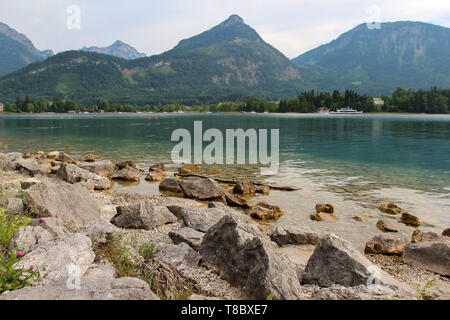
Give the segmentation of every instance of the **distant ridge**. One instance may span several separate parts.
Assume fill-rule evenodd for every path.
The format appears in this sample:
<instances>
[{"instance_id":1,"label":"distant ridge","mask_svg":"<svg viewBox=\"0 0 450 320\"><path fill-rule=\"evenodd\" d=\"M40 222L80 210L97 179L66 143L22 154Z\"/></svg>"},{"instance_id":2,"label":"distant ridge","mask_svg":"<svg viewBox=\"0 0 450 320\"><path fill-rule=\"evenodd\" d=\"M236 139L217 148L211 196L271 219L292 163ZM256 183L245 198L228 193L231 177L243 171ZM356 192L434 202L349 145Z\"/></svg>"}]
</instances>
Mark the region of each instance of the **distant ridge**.
<instances>
[{"instance_id":1,"label":"distant ridge","mask_svg":"<svg viewBox=\"0 0 450 320\"><path fill-rule=\"evenodd\" d=\"M119 40L115 42L115 43L108 47L88 47L90 48L85 47L81 49L83 51L100 53L114 56L129 60L135 59L142 58L146 57L146 54L138 52L135 48Z\"/></svg>"}]
</instances>

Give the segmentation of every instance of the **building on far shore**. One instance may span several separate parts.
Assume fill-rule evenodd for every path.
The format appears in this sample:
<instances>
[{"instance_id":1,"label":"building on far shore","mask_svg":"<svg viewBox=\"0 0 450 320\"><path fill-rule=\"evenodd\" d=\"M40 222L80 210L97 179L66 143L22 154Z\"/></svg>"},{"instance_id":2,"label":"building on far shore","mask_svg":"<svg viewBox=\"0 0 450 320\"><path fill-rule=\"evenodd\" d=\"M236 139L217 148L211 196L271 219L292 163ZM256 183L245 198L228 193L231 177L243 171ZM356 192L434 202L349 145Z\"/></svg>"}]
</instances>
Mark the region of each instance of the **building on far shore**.
<instances>
[{"instance_id":1,"label":"building on far shore","mask_svg":"<svg viewBox=\"0 0 450 320\"><path fill-rule=\"evenodd\" d=\"M381 99L379 98L374 98L374 102L375 104L380 106L384 106L385 103L386 102Z\"/></svg>"},{"instance_id":2,"label":"building on far shore","mask_svg":"<svg viewBox=\"0 0 450 320\"><path fill-rule=\"evenodd\" d=\"M318 111L316 112L321 113L330 113L330 109L329 109L325 107L318 109Z\"/></svg>"},{"instance_id":3,"label":"building on far shore","mask_svg":"<svg viewBox=\"0 0 450 320\"><path fill-rule=\"evenodd\" d=\"M2 103L0 103L0 112L3 112L4 110L4 104Z\"/></svg>"}]
</instances>

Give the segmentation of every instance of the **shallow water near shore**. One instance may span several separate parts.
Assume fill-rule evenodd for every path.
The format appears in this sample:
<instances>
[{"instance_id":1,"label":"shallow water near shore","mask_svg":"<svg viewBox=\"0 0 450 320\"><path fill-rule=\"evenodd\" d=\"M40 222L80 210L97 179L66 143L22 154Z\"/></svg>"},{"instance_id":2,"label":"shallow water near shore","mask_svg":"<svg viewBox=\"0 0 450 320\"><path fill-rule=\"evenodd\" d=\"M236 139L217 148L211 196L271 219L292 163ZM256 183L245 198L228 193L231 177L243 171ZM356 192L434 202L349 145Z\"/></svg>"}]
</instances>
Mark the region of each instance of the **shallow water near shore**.
<instances>
[{"instance_id":1,"label":"shallow water near shore","mask_svg":"<svg viewBox=\"0 0 450 320\"><path fill-rule=\"evenodd\" d=\"M290 185L300 187L300 191L290 192L272 191L269 196L257 198L280 206L286 212L276 225L291 224L308 225L315 229L338 233L360 247L373 235L379 234L375 224L383 216L377 209L379 204L388 201L394 201L412 213L422 218L426 225L420 229L439 232L450 226L450 116L408 115L367 115L357 116L249 114L107 114L98 115L0 115L0 139L3 143L2 152L11 151L29 152L61 150L79 158L87 154L96 154L105 159L138 161L144 167L157 162L170 163L170 153L176 142L169 141L173 130L181 128L192 130L195 119L203 121L203 129L216 128L223 132L227 129L280 129L280 171L278 175L269 177L260 176L258 166L215 166L221 170L220 177L237 180L257 180L279 185ZM313 212L316 203L331 203L335 206L339 221L317 223L309 220L309 214ZM139 185L115 185L116 190L158 194L158 186L142 180ZM367 216L368 222L357 222L352 219L356 215ZM413 229L402 225L405 235L410 236Z\"/></svg>"}]
</instances>

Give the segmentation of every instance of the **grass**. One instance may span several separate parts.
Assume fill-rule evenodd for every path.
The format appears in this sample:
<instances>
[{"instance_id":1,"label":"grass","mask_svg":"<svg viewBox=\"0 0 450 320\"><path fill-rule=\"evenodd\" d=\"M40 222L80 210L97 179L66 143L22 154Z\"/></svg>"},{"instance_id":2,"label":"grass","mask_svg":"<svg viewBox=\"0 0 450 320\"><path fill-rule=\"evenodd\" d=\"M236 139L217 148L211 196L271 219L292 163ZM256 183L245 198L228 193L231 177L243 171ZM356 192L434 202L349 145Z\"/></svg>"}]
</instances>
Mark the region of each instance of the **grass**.
<instances>
[{"instance_id":1,"label":"grass","mask_svg":"<svg viewBox=\"0 0 450 320\"><path fill-rule=\"evenodd\" d=\"M191 295L195 293L202 294L202 292L198 285L193 281L180 274L174 267L154 257L154 252L155 246L151 243L145 243L139 244L134 237L129 241L125 243L121 238L109 235L107 239L106 243L95 243L94 246L97 259L106 259L113 265L119 278L128 277L138 278L148 283L153 292L163 300L184 300Z\"/></svg>"},{"instance_id":2,"label":"grass","mask_svg":"<svg viewBox=\"0 0 450 320\"><path fill-rule=\"evenodd\" d=\"M418 299L421 300L428 300L432 299L433 296L431 294L427 293L427 290L431 288L433 285L435 281L436 280L429 280L422 288L420 284L417 287Z\"/></svg>"},{"instance_id":3,"label":"grass","mask_svg":"<svg viewBox=\"0 0 450 320\"><path fill-rule=\"evenodd\" d=\"M30 266L28 269L18 268L16 266L20 259L16 251L10 251L7 249L10 242L20 228L28 225L33 220L25 213L20 214L16 213L6 213L6 208L0 208L0 295L7 291L11 291L21 289L25 287L30 286L32 281L38 280L40 276L39 272L34 270L34 267Z\"/></svg>"}]
</instances>

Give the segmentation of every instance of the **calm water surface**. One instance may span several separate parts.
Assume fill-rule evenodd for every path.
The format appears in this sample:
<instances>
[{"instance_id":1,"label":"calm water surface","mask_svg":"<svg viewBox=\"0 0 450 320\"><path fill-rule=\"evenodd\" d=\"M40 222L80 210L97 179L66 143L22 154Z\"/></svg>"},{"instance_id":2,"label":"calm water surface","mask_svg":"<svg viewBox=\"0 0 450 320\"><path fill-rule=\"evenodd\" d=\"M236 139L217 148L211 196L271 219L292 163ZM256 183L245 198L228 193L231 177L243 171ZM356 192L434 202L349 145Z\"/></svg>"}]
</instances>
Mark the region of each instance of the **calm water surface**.
<instances>
[{"instance_id":1,"label":"calm water surface","mask_svg":"<svg viewBox=\"0 0 450 320\"><path fill-rule=\"evenodd\" d=\"M316 229L323 229L345 235L359 245L371 234L379 233L374 226L382 216L376 209L379 202L394 200L422 218L427 222L424 228L440 232L446 227L450 227L450 116L408 115L383 115L341 116L321 115L186 114L129 114L107 115L0 115L0 140L4 143L2 150L28 152L62 150L74 156L82 156L93 153L112 160L132 159L146 165L156 162L170 162L170 153L175 144L169 140L174 129L182 128L192 130L194 120L203 120L203 129L218 128L223 132L227 129L280 129L280 173L276 176L265 178L259 176L259 168L254 166L220 166L222 176L248 180L263 180L282 185L296 185L302 190L290 193L274 192L263 199L280 205L287 213L277 224L307 224ZM329 202L335 204L339 218L338 222L312 223L308 218L317 202ZM120 190L158 194L158 186L143 182L136 186L115 186ZM370 221L365 223L357 223L352 220L353 215L366 215ZM405 227L404 233L409 235L413 230Z\"/></svg>"}]
</instances>

